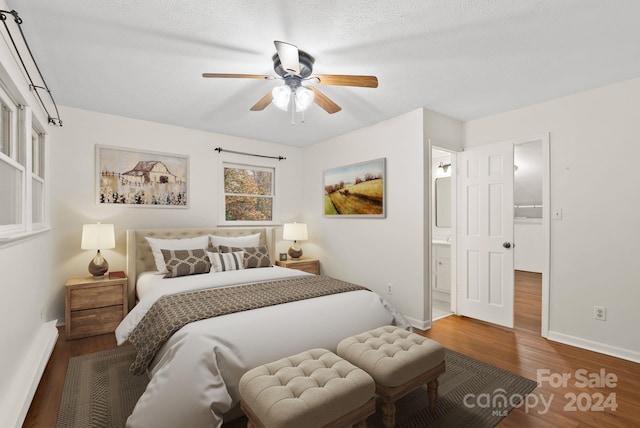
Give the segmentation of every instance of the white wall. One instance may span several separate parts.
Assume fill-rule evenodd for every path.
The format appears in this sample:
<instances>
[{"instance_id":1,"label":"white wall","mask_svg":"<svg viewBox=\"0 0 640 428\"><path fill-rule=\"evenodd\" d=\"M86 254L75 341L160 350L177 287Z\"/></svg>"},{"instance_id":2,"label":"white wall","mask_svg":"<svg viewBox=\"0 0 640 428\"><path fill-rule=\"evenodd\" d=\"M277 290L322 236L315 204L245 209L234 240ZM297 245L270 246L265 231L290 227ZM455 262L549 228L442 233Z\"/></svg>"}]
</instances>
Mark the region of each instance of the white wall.
<instances>
[{"instance_id":1,"label":"white wall","mask_svg":"<svg viewBox=\"0 0 640 428\"><path fill-rule=\"evenodd\" d=\"M2 275L0 281L0 340L1 345L0 358L0 423L5 427L21 426L38 383L54 345L57 334L54 323L48 323L41 319L40 308L47 306L49 289L53 281L52 277L53 265L51 255L54 251L52 232L44 233L11 242L0 242L0 271ZM12 94L17 103L31 107L36 120L46 126L47 120L29 87L21 68L15 60L4 29L0 37L0 78ZM7 21L15 38L18 31L10 17ZM0 0L0 9L10 10L5 1ZM0 194L0 204L4 203L5 194ZM50 179L52 175L48 174L46 178Z\"/></svg>"},{"instance_id":2,"label":"white wall","mask_svg":"<svg viewBox=\"0 0 640 428\"><path fill-rule=\"evenodd\" d=\"M429 316L428 294L424 288L428 285L429 271L427 238L429 225L427 212L430 187L427 141L430 136L443 140L461 138L462 126L449 118L420 109L374 125L307 147L303 152L304 174L304 220L309 224L309 240L303 246L306 255L319 257L323 273L368 287L384 297L413 322L419 325L425 323ZM383 157L386 158L386 219L368 219L323 217L322 174L323 170ZM392 283L392 294L387 293L387 283ZM457 130L452 138L451 129Z\"/></svg>"},{"instance_id":3,"label":"white wall","mask_svg":"<svg viewBox=\"0 0 640 428\"><path fill-rule=\"evenodd\" d=\"M87 267L94 253L80 249L82 225L99 221L114 224L116 232L116 249L102 251L112 270L125 270L125 230L133 228L174 227L213 227L219 222L220 157L249 164L257 162L272 162L277 168L281 219L286 221L300 216L301 208L298 202L302 190L297 178L301 173L301 148L292 147L200 131L71 108L61 108L61 114L64 119L64 126L51 131L53 139L51 170L54 177L52 184L53 237L55 249L54 262L57 267L53 273L52 298L50 316L64 320L64 284L69 275L88 274ZM95 172L95 148L97 144L185 155L189 155L189 208L159 208L98 205L96 201ZM258 154L286 156L286 161L264 161L252 157L224 154L213 151L217 147Z\"/></svg>"},{"instance_id":4,"label":"white wall","mask_svg":"<svg viewBox=\"0 0 640 428\"><path fill-rule=\"evenodd\" d=\"M468 122L465 126L465 145L469 147L487 143L550 133L550 156L551 210L562 208L563 220L551 220L550 327L550 338L640 361L640 337L634 326L640 325L640 286L640 272L637 268L637 260L640 253L640 229L639 224L640 200L637 189L640 173L637 163L640 156L640 78ZM607 322L595 321L593 315L594 304L607 307Z\"/></svg>"}]
</instances>

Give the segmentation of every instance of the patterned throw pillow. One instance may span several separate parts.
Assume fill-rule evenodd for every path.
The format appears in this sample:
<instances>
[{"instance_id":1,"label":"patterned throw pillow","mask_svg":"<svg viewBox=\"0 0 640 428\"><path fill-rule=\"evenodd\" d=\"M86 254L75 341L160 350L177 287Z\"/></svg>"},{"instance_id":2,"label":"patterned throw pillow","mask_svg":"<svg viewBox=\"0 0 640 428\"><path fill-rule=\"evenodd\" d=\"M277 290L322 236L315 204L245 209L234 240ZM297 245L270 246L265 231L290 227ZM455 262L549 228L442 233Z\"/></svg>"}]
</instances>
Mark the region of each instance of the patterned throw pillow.
<instances>
[{"instance_id":1,"label":"patterned throw pillow","mask_svg":"<svg viewBox=\"0 0 640 428\"><path fill-rule=\"evenodd\" d=\"M221 253L227 253L235 251L244 251L244 268L247 269L252 268L269 267L272 265L270 260L267 246L251 247L240 248L221 245L219 249Z\"/></svg>"},{"instance_id":2,"label":"patterned throw pillow","mask_svg":"<svg viewBox=\"0 0 640 428\"><path fill-rule=\"evenodd\" d=\"M238 252L222 253L208 253L211 262L211 266L214 272L231 271L236 270L240 270L244 269L244 265L243 261L244 257L244 251L236 251Z\"/></svg>"},{"instance_id":3,"label":"patterned throw pillow","mask_svg":"<svg viewBox=\"0 0 640 428\"><path fill-rule=\"evenodd\" d=\"M168 273L163 278L173 278L183 276L198 274L209 273L211 268L211 263L208 255L206 249L176 250L171 250L163 249L161 250Z\"/></svg>"},{"instance_id":4,"label":"patterned throw pillow","mask_svg":"<svg viewBox=\"0 0 640 428\"><path fill-rule=\"evenodd\" d=\"M180 250L202 248L206 248L209 240L207 235L198 237L181 239L164 239L148 237L145 238L150 245L158 273L166 273L167 271L162 252L161 249L176 250Z\"/></svg>"}]
</instances>

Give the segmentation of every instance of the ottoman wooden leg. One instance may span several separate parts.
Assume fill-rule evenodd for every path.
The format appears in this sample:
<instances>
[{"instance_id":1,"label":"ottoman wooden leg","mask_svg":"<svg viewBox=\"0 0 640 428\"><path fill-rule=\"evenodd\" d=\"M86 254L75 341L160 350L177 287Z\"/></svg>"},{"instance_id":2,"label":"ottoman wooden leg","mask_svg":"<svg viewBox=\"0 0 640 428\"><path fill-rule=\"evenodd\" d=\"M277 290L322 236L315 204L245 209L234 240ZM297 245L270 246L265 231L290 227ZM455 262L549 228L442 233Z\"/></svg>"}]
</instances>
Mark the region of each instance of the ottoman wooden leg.
<instances>
[{"instance_id":1,"label":"ottoman wooden leg","mask_svg":"<svg viewBox=\"0 0 640 428\"><path fill-rule=\"evenodd\" d=\"M386 428L391 428L395 427L395 418L396 408L395 403L390 401L384 400L382 405L383 419L383 426Z\"/></svg>"},{"instance_id":2,"label":"ottoman wooden leg","mask_svg":"<svg viewBox=\"0 0 640 428\"><path fill-rule=\"evenodd\" d=\"M438 395L438 387L439 383L437 378L434 379L427 383L428 390L429 410L434 411L436 407L437 403Z\"/></svg>"}]
</instances>

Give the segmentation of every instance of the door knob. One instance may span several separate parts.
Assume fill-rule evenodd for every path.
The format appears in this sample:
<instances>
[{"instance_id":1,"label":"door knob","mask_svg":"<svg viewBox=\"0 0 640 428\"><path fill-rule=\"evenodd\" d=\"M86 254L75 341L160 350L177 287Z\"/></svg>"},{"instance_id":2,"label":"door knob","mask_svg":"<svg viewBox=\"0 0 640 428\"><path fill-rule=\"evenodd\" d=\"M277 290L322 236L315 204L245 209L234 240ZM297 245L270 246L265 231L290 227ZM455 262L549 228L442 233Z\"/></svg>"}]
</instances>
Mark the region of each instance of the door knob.
<instances>
[{"instance_id":1,"label":"door knob","mask_svg":"<svg viewBox=\"0 0 640 428\"><path fill-rule=\"evenodd\" d=\"M501 245L503 245L503 247L508 249L511 248L511 243L509 242L505 242Z\"/></svg>"}]
</instances>

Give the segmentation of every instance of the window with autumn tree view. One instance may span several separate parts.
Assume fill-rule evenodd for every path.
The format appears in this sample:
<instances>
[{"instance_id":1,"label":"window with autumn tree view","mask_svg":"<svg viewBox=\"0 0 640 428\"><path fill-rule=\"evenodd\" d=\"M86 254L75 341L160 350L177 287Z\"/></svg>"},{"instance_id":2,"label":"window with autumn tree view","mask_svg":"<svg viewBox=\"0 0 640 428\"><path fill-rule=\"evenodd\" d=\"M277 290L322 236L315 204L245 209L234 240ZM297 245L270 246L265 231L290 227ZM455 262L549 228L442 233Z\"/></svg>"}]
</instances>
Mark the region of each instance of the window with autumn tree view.
<instances>
[{"instance_id":1,"label":"window with autumn tree view","mask_svg":"<svg viewBox=\"0 0 640 428\"><path fill-rule=\"evenodd\" d=\"M225 221L240 221L269 222L273 221L274 191L274 168L231 164L224 164Z\"/></svg>"}]
</instances>

